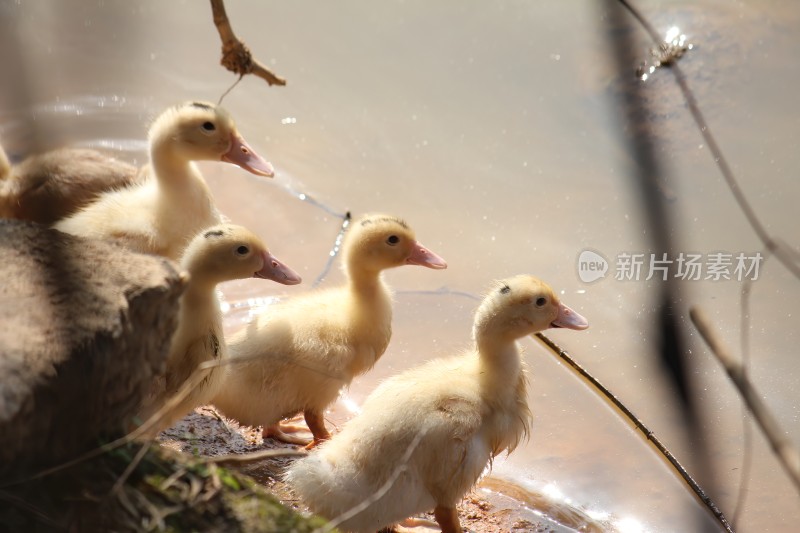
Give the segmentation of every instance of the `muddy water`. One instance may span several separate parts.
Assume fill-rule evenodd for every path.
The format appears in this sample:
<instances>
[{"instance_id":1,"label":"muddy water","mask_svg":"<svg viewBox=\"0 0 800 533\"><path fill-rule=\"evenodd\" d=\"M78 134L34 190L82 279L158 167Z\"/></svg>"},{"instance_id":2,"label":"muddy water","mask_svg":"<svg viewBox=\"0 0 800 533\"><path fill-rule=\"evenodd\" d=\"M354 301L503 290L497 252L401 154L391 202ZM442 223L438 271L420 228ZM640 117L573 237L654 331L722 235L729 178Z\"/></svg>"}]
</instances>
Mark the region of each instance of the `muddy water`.
<instances>
[{"instance_id":1,"label":"muddy water","mask_svg":"<svg viewBox=\"0 0 800 533\"><path fill-rule=\"evenodd\" d=\"M270 182L217 163L202 167L223 212L264 236L273 251L312 282L324 273L344 212L384 211L406 217L421 241L450 261L446 272L404 266L385 276L397 292L393 343L372 373L357 380L329 417L343 423L379 380L425 360L457 351L467 345L475 299L491 279L528 271L547 280L593 324L587 332L555 331L551 335L622 398L696 475L730 518L735 504L743 443L740 404L725 375L692 333L693 374L710 455L704 458L685 438L686 423L653 355L654 282L615 280L615 262L620 253L650 253L641 211L627 175L631 158L617 133L609 99L620 92L607 52L596 2L539 2L228 2L235 28L261 59L290 80L286 88L269 88L259 79L245 79L225 100L248 141L275 164L279 176ZM0 139L16 158L39 145L73 144L111 149L132 162L142 163L146 122L166 106L185 99L216 100L234 79L218 66L218 41L205 2L4 2L1 6ZM777 0L745 3L639 2L662 31L677 25L697 46L681 63L736 174L770 231L796 244L800 124L796 110L800 8ZM494 466L491 488L557 518L565 508L618 531L688 531L714 527L708 515L631 427L538 344L525 340L535 424L529 444ZM672 231L681 252L753 254L761 249L726 189L667 72L659 72L647 82L671 193ZM793 441L800 444L796 346L800 284L770 259L753 285L751 335L752 377ZM798 496L757 434L749 495L739 528L743 531L793 531L800 522ZM703 304L727 340L738 349L740 281L682 282L684 304ZM229 331L243 325L254 307L309 289L310 285L287 288L253 280L224 286ZM577 276L577 257L589 247L612 262L606 278L588 285ZM342 281L336 262L321 285ZM22 51L6 41L18 33Z\"/></svg>"}]
</instances>

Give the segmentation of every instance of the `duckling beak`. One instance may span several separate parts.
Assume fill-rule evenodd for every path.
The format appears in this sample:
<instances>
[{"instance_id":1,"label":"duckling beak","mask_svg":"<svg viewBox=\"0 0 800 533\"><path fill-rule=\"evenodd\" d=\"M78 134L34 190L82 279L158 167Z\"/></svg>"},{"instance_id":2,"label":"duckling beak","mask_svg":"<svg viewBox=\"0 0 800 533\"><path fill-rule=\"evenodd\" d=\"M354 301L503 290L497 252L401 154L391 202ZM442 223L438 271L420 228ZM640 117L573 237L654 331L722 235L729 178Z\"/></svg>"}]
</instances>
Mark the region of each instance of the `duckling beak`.
<instances>
[{"instance_id":1,"label":"duckling beak","mask_svg":"<svg viewBox=\"0 0 800 533\"><path fill-rule=\"evenodd\" d=\"M271 163L264 159L251 148L241 136L236 133L231 133L231 146L229 150L221 156L221 160L227 162L234 164L254 174L269 177L274 177L274 169Z\"/></svg>"},{"instance_id":2,"label":"duckling beak","mask_svg":"<svg viewBox=\"0 0 800 533\"><path fill-rule=\"evenodd\" d=\"M415 241L411 254L406 260L407 264L423 266L434 269L447 269L447 264L445 260L419 243Z\"/></svg>"},{"instance_id":3,"label":"duckling beak","mask_svg":"<svg viewBox=\"0 0 800 533\"><path fill-rule=\"evenodd\" d=\"M551 323L551 327L558 328L567 328L577 330L586 330L589 326L588 321L581 315L562 303L559 303L558 317Z\"/></svg>"},{"instance_id":4,"label":"duckling beak","mask_svg":"<svg viewBox=\"0 0 800 533\"><path fill-rule=\"evenodd\" d=\"M268 252L264 252L264 265L262 269L254 273L254 277L268 279L286 285L293 285L301 283L302 279L299 275Z\"/></svg>"}]
</instances>

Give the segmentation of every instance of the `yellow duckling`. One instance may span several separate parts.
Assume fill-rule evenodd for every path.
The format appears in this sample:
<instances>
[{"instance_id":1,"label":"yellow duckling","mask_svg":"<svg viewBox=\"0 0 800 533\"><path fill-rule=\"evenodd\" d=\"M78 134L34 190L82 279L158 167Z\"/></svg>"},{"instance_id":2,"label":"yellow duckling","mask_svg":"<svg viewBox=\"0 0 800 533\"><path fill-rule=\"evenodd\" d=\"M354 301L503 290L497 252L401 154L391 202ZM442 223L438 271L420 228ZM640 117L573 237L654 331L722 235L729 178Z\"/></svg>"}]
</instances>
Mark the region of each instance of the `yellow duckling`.
<instances>
[{"instance_id":1,"label":"yellow duckling","mask_svg":"<svg viewBox=\"0 0 800 533\"><path fill-rule=\"evenodd\" d=\"M221 160L235 164L255 174L273 176L273 167L250 148L237 131L233 120L226 111L210 103L190 102L169 109L156 119L149 132L150 162L143 170L145 176L141 185L105 194L96 201L72 216L56 224L55 228L68 233L91 238L117 239L135 251L158 254L177 261L188 243L200 230L221 223L222 217L216 208L206 183L193 161L202 160Z\"/></svg>"},{"instance_id":2,"label":"yellow duckling","mask_svg":"<svg viewBox=\"0 0 800 533\"><path fill-rule=\"evenodd\" d=\"M138 169L132 165L108 156L94 150L62 148L31 156L12 168L0 147L0 217L33 221L42 224L51 225L61 219L71 215L95 200L103 193L127 187L138 181Z\"/></svg>"},{"instance_id":3,"label":"yellow duckling","mask_svg":"<svg viewBox=\"0 0 800 533\"><path fill-rule=\"evenodd\" d=\"M588 328L587 320L561 302L548 285L534 277L522 275L497 283L479 306L474 319L474 348L459 357L434 360L384 381L364 402L362 412L347 424L342 431L307 457L295 462L288 472L287 480L312 511L330 519L344 519L338 526L342 531L373 532L430 509L444 533L462 532L455 506L478 479L493 457L506 450L510 453L529 432L531 415L527 402L527 378L516 340L551 327L564 327L579 330ZM347 513L366 501L371 504L359 512Z\"/></svg>"},{"instance_id":4,"label":"yellow duckling","mask_svg":"<svg viewBox=\"0 0 800 533\"><path fill-rule=\"evenodd\" d=\"M279 427L279 420L302 412L314 438L312 446L330 437L323 420L324 409L335 400L342 388L350 384L353 378L369 370L384 353L390 340L392 313L391 293L380 275L384 269L410 264L436 269L446 269L445 261L418 243L411 228L402 220L384 215L368 215L354 222L342 246L347 283L341 287L313 292L272 306L242 331L230 338L231 359L256 357L255 360L231 365L222 388L213 401L220 411L244 424L264 427L263 435L298 444L307 444L307 440L287 434L288 426Z\"/></svg>"},{"instance_id":5,"label":"yellow duckling","mask_svg":"<svg viewBox=\"0 0 800 533\"><path fill-rule=\"evenodd\" d=\"M228 349L223 335L222 320L216 289L217 284L225 281L254 277L272 280L285 285L294 285L301 282L300 276L269 253L262 240L242 226L223 224L203 230L190 242L181 261L181 268L189 274L189 280L180 301L178 327L172 339L166 367L166 378L162 389L139 417L144 422L170 397L176 393L200 364L207 361L228 359ZM202 382L161 420L155 432L166 428L196 407L210 402L217 392L227 370L224 366L208 371Z\"/></svg>"}]
</instances>

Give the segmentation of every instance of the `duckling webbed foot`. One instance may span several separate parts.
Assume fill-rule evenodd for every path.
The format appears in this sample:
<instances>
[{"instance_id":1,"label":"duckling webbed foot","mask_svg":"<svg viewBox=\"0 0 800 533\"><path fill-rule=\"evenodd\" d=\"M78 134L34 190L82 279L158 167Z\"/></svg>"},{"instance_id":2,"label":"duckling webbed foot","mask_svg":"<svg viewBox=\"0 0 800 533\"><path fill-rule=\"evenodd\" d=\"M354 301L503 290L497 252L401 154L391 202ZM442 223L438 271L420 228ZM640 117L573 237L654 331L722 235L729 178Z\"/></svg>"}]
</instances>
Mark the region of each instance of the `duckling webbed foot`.
<instances>
[{"instance_id":1,"label":"duckling webbed foot","mask_svg":"<svg viewBox=\"0 0 800 533\"><path fill-rule=\"evenodd\" d=\"M313 436L313 441L306 445L305 448L309 450L317 446L326 440L330 439L331 435L325 427L323 414L313 410L306 410L304 413L305 420Z\"/></svg>"}]
</instances>

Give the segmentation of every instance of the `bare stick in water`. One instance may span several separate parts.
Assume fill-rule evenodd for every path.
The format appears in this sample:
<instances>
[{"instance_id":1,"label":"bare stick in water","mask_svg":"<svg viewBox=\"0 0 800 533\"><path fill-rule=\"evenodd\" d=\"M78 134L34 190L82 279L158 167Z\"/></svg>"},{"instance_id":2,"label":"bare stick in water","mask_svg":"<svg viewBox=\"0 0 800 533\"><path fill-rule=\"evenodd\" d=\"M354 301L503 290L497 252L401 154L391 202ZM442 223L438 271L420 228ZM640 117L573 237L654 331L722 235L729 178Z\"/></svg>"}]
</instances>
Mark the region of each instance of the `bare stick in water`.
<instances>
[{"instance_id":1,"label":"bare stick in water","mask_svg":"<svg viewBox=\"0 0 800 533\"><path fill-rule=\"evenodd\" d=\"M252 74L265 80L270 86L274 85L285 86L287 81L274 73L262 63L253 57L249 49L234 33L226 13L223 0L211 0L214 23L219 33L222 44L222 55L221 64L227 69L239 75Z\"/></svg>"},{"instance_id":2,"label":"bare stick in water","mask_svg":"<svg viewBox=\"0 0 800 533\"><path fill-rule=\"evenodd\" d=\"M728 533L733 533L733 529L721 511L717 506L674 456L655 435L631 410L597 379L585 369L557 344L541 332L534 335L552 352L565 362L574 371L607 399L627 418L632 422L667 460L682 478L725 529Z\"/></svg>"},{"instance_id":3,"label":"bare stick in water","mask_svg":"<svg viewBox=\"0 0 800 533\"><path fill-rule=\"evenodd\" d=\"M699 307L693 306L690 310L690 318L712 352L724 367L733 383L737 388L749 409L785 470L800 492L800 455L779 425L777 421L761 398L748 378L742 363L736 360L713 329L707 316Z\"/></svg>"}]
</instances>

